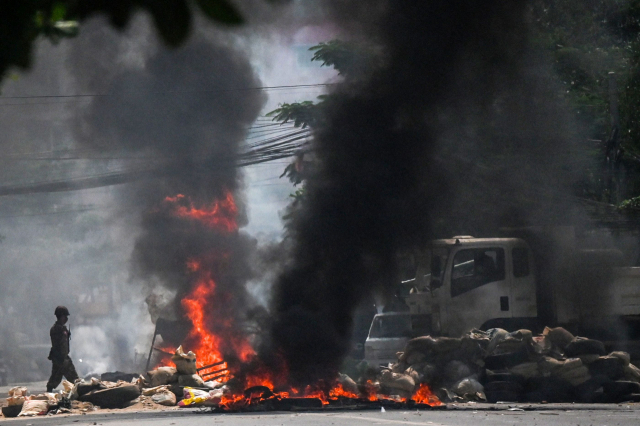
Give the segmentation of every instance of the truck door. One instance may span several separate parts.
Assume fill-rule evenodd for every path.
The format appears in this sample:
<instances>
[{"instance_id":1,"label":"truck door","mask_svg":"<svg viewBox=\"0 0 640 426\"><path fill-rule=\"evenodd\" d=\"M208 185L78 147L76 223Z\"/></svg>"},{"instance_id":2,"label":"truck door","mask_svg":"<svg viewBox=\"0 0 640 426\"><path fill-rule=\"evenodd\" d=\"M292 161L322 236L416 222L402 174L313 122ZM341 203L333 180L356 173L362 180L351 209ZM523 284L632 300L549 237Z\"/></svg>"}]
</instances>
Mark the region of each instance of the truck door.
<instances>
[{"instance_id":1,"label":"truck door","mask_svg":"<svg viewBox=\"0 0 640 426\"><path fill-rule=\"evenodd\" d=\"M531 252L527 246L517 246L509 248L511 261L508 269L511 276L512 287L511 292L513 299L511 305L512 316L515 318L532 318L537 316L536 289L535 280L532 267L533 259Z\"/></svg>"},{"instance_id":2,"label":"truck door","mask_svg":"<svg viewBox=\"0 0 640 426\"><path fill-rule=\"evenodd\" d=\"M505 247L494 247L470 248L462 248L454 252L448 273L450 278L446 280L449 288L443 288L446 293L442 296L449 301L443 309L443 332L451 336L458 336L471 329L481 327L486 321L496 318L508 318L512 316L510 286L507 280L507 275L505 257Z\"/></svg>"}]
</instances>

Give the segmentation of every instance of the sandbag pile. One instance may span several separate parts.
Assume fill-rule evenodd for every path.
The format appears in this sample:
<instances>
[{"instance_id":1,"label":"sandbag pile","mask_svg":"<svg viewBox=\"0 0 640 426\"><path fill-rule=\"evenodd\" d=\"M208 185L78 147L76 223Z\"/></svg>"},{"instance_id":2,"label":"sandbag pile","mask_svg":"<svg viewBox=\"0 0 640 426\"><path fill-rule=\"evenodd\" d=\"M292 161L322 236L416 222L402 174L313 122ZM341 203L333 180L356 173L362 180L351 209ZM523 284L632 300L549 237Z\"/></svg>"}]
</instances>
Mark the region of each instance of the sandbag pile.
<instances>
[{"instance_id":1,"label":"sandbag pile","mask_svg":"<svg viewBox=\"0 0 640 426\"><path fill-rule=\"evenodd\" d=\"M28 390L25 386L12 387L8 392L8 396L6 400L6 406L2 407L2 412L5 417L24 417L29 416L44 415L51 411L57 411L63 403L63 394L45 393L34 395L30 395Z\"/></svg>"},{"instance_id":2,"label":"sandbag pile","mask_svg":"<svg viewBox=\"0 0 640 426\"><path fill-rule=\"evenodd\" d=\"M470 401L573 402L605 402L640 401L640 369L630 363L630 354L623 352L612 352L608 354L602 342L573 335L564 328L545 328L543 335L535 336L528 330L519 330L511 333L498 328L485 331L473 330L460 338L424 336L410 340L406 346L404 352L398 353L398 362L381 371L378 376L381 392L406 396L414 392L421 383L426 383L442 401Z\"/></svg>"},{"instance_id":3,"label":"sandbag pile","mask_svg":"<svg viewBox=\"0 0 640 426\"><path fill-rule=\"evenodd\" d=\"M149 396L156 403L169 406L176 405L176 401L186 400L188 402L178 406L199 405L205 405L204 401L210 399L211 395L222 396L219 390L224 384L214 381L205 382L197 373L196 360L196 354L191 351L185 353L180 345L171 359L176 367L160 367L146 373L148 378L143 384L142 395ZM172 398L169 393L173 394ZM209 392L215 390L217 392Z\"/></svg>"}]
</instances>

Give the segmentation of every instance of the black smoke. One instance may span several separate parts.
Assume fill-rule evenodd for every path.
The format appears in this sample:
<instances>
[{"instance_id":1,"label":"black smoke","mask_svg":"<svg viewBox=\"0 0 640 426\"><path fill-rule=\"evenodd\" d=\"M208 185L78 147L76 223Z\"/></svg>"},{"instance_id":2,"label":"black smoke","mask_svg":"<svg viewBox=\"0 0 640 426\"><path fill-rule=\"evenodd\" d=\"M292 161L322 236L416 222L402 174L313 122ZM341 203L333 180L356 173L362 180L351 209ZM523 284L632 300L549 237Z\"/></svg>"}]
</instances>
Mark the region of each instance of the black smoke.
<instances>
[{"instance_id":1,"label":"black smoke","mask_svg":"<svg viewBox=\"0 0 640 426\"><path fill-rule=\"evenodd\" d=\"M553 95L556 86L548 67L530 49L527 30L527 6L525 1L450 1L404 2L381 1L364 4L357 2L330 2L345 33L355 32L354 38L374 43L381 52L380 68L372 71L365 81L346 80L324 104L323 125L319 127L314 146L318 159L318 172L309 178L306 189L307 202L294 223L292 265L277 279L273 307L272 343L288 364L293 382L308 383L335 375L343 357L348 351L355 307L375 290L389 289L398 276L397 253L422 246L428 239L460 233L481 233L496 229L498 225L525 226L547 216L552 203L547 193L566 195L571 183L572 124ZM561 203L555 214L562 215L567 204Z\"/></svg>"},{"instance_id":2,"label":"black smoke","mask_svg":"<svg viewBox=\"0 0 640 426\"><path fill-rule=\"evenodd\" d=\"M149 171L147 177L121 191L119 203L142 212L139 232L131 257L132 281L144 284L152 295L162 287L176 295L165 312L152 314L184 320L186 312L180 301L203 279L212 278L216 284L215 294L209 296L206 317L210 330L223 337L222 342L228 343L241 334L245 314L253 305L244 285L254 272L249 262L255 247L254 240L237 229L247 221L241 190L239 169L233 165L248 129L255 120L265 101L265 95L257 90L247 90L262 86L244 52L233 47L221 36L218 40L197 32L184 46L170 50L159 46L137 66L118 73L118 63L96 55L95 63L110 80L106 86L91 71L83 80L89 86L102 85L105 95L96 97L77 128L78 137L87 149L116 157L132 158ZM211 209L216 201L225 200L232 193L238 212L223 209L223 216L239 225L229 230L175 215L177 207ZM195 261L200 265L197 271L189 269L188 264ZM220 349L233 354L233 343ZM90 65L88 59L77 56L84 67ZM177 202L166 201L166 197L173 197ZM135 41L144 46L144 39Z\"/></svg>"}]
</instances>

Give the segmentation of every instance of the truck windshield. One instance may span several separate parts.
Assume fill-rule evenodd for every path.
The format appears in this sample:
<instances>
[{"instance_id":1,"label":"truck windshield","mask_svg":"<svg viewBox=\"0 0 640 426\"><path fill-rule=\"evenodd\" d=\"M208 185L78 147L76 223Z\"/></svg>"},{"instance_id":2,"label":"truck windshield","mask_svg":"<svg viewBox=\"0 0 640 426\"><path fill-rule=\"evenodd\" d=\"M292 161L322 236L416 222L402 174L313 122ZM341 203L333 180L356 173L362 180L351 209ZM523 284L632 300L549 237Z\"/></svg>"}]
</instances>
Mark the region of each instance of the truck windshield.
<instances>
[{"instance_id":1,"label":"truck windshield","mask_svg":"<svg viewBox=\"0 0 640 426\"><path fill-rule=\"evenodd\" d=\"M411 322L411 315L383 315L381 316L376 316L373 321L369 335L370 338L391 338L410 337L412 333Z\"/></svg>"}]
</instances>

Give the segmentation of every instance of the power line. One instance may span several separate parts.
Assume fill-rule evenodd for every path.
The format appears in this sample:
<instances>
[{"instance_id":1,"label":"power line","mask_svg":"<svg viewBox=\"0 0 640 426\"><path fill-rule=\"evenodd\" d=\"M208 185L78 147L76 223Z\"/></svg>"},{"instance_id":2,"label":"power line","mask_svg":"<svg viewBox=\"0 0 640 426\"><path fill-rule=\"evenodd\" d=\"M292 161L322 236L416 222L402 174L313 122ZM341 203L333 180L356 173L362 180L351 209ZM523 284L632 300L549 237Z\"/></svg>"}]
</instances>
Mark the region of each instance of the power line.
<instances>
[{"instance_id":1,"label":"power line","mask_svg":"<svg viewBox=\"0 0 640 426\"><path fill-rule=\"evenodd\" d=\"M252 91L263 91L304 88L323 87L335 85L337 83L318 83L314 84L294 85L273 86L269 86L242 88L236 88L209 90L188 90L182 91L178 90L172 91L146 92L134 92L134 93L157 94L188 93L222 93L229 92ZM83 94L61 95L46 95L24 96L0 96L0 100L5 99L44 99L77 98L107 97L120 95L122 93L99 93L97 94ZM124 92L128 94L133 92Z\"/></svg>"}]
</instances>

